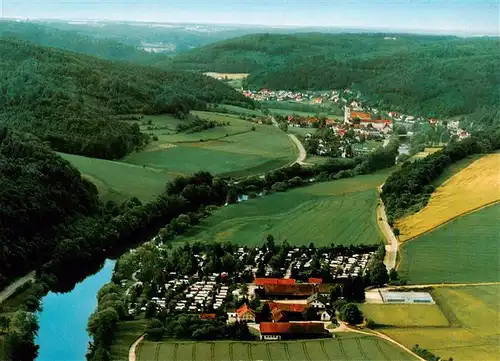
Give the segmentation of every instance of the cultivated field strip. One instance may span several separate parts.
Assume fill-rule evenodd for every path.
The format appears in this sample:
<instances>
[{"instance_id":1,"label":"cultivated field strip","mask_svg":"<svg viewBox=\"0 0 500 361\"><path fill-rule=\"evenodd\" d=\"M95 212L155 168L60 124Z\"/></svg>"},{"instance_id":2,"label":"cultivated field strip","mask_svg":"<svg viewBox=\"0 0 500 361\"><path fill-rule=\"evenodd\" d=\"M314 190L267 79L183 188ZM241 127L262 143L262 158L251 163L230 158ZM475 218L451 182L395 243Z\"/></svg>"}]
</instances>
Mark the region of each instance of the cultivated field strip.
<instances>
[{"instance_id":1,"label":"cultivated field strip","mask_svg":"<svg viewBox=\"0 0 500 361\"><path fill-rule=\"evenodd\" d=\"M144 341L139 347L137 353L137 361L264 361L359 361L363 360L378 361L399 361L416 360L409 354L402 353L400 349L393 346L384 341L371 337L351 335L342 339L309 340L295 341L265 342L243 342L227 341L205 342L169 342L161 343Z\"/></svg>"}]
</instances>

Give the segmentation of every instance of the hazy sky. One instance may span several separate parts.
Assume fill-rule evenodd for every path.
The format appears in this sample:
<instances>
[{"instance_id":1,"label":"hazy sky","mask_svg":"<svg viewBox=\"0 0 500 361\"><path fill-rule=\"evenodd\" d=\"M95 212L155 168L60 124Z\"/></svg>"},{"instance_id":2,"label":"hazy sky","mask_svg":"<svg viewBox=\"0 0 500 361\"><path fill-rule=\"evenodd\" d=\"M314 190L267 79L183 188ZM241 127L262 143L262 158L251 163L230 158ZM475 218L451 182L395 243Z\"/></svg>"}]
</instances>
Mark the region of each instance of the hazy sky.
<instances>
[{"instance_id":1,"label":"hazy sky","mask_svg":"<svg viewBox=\"0 0 500 361\"><path fill-rule=\"evenodd\" d=\"M475 34L499 34L500 0L153 0L136 1L128 0L1 0L0 16L7 17L82 19L80 18L95 19L178 22L221 23L279 25L324 26L336 27L385 28L415 30L433 30L439 32L465 32Z\"/></svg>"}]
</instances>

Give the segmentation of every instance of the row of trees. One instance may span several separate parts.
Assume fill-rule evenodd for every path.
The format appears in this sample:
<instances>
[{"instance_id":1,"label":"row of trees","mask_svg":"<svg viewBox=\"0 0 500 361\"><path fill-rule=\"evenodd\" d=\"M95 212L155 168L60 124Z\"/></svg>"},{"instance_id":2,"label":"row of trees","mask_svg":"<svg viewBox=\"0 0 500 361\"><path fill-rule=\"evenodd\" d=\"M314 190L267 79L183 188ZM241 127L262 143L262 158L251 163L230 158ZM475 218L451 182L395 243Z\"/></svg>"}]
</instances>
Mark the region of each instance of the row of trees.
<instances>
[{"instance_id":1,"label":"row of trees","mask_svg":"<svg viewBox=\"0 0 500 361\"><path fill-rule=\"evenodd\" d=\"M448 166L472 154L491 152L500 147L500 130L495 133L477 133L473 136L462 141L452 141L442 150L432 154L423 159L412 162L405 162L400 170L391 174L384 184L381 196L384 202L387 212L389 224L392 224L397 219L409 213L418 211L426 205L431 195L434 190L433 181L437 179Z\"/></svg>"}]
</instances>

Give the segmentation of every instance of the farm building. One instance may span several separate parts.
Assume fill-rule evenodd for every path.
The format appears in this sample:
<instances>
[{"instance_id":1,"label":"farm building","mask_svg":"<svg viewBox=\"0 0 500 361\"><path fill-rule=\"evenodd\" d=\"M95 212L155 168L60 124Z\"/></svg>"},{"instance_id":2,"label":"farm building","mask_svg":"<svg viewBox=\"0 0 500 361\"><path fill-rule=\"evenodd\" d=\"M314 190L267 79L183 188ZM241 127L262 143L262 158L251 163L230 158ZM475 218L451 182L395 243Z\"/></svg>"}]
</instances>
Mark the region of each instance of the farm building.
<instances>
[{"instance_id":1,"label":"farm building","mask_svg":"<svg viewBox=\"0 0 500 361\"><path fill-rule=\"evenodd\" d=\"M380 292L384 303L402 303L409 304L413 303L420 304L433 304L435 303L431 295L427 292Z\"/></svg>"},{"instance_id":2,"label":"farm building","mask_svg":"<svg viewBox=\"0 0 500 361\"><path fill-rule=\"evenodd\" d=\"M262 322L260 325L261 340L275 340L299 338L305 338L326 337L330 334L324 327L323 323L303 322L283 322L279 323L267 322Z\"/></svg>"},{"instance_id":3,"label":"farm building","mask_svg":"<svg viewBox=\"0 0 500 361\"><path fill-rule=\"evenodd\" d=\"M264 285L262 289L256 289L255 292L262 298L278 298L276 297L285 298L300 298L304 299L310 296L318 291L318 287L313 284L273 284L271 285Z\"/></svg>"},{"instance_id":4,"label":"farm building","mask_svg":"<svg viewBox=\"0 0 500 361\"><path fill-rule=\"evenodd\" d=\"M240 307L240 308L236 310L237 320L238 321L255 322L255 313L252 309L248 307L246 303L245 304Z\"/></svg>"},{"instance_id":5,"label":"farm building","mask_svg":"<svg viewBox=\"0 0 500 361\"><path fill-rule=\"evenodd\" d=\"M300 321L304 319L302 313L308 308L308 304L292 304L286 303L268 302L272 313L272 320L275 322L279 322Z\"/></svg>"}]
</instances>

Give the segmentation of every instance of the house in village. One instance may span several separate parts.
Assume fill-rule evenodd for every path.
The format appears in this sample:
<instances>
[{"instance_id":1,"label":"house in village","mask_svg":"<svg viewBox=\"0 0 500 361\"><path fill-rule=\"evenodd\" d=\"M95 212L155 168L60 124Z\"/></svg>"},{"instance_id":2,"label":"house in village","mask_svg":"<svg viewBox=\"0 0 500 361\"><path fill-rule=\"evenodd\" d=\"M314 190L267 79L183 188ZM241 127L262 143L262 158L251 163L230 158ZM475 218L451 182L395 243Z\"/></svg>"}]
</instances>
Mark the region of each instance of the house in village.
<instances>
[{"instance_id":1,"label":"house in village","mask_svg":"<svg viewBox=\"0 0 500 361\"><path fill-rule=\"evenodd\" d=\"M236 320L240 322L255 322L255 311L253 310L245 303L245 304L235 311L236 315Z\"/></svg>"},{"instance_id":2,"label":"house in village","mask_svg":"<svg viewBox=\"0 0 500 361\"><path fill-rule=\"evenodd\" d=\"M276 340L300 338L311 338L326 337L330 336L329 332L324 327L323 323L303 322L282 322L278 323L272 322L262 322L259 327L260 329L260 340Z\"/></svg>"},{"instance_id":3,"label":"house in village","mask_svg":"<svg viewBox=\"0 0 500 361\"><path fill-rule=\"evenodd\" d=\"M324 309L326 308L326 304L320 300L320 292L316 293L307 298L307 303L309 307L312 307L318 309Z\"/></svg>"},{"instance_id":4,"label":"house in village","mask_svg":"<svg viewBox=\"0 0 500 361\"><path fill-rule=\"evenodd\" d=\"M329 321L331 320L332 316L329 311L325 310L323 310L319 313L320 319L320 320L324 322Z\"/></svg>"},{"instance_id":5,"label":"house in village","mask_svg":"<svg viewBox=\"0 0 500 361\"><path fill-rule=\"evenodd\" d=\"M269 302L268 304L270 308L272 315L272 322L279 322L302 321L303 319L303 312L308 308L308 304L293 304L287 303Z\"/></svg>"}]
</instances>

